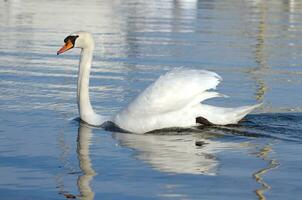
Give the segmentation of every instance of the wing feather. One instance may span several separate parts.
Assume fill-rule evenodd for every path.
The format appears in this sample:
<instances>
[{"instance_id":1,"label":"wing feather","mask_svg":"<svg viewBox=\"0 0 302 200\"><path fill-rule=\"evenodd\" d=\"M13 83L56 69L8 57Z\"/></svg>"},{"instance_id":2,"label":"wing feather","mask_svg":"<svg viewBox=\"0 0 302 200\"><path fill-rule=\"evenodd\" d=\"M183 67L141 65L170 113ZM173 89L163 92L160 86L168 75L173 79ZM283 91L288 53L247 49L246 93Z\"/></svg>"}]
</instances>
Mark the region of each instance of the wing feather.
<instances>
[{"instance_id":1,"label":"wing feather","mask_svg":"<svg viewBox=\"0 0 302 200\"><path fill-rule=\"evenodd\" d=\"M148 87L128 105L127 110L128 114L143 115L154 114L158 114L162 113L169 112L180 109L188 105L204 92L210 89L215 89L216 87L222 79L220 76L213 72L208 71L204 70L198 70L177 68L161 76L153 83Z\"/></svg>"}]
</instances>

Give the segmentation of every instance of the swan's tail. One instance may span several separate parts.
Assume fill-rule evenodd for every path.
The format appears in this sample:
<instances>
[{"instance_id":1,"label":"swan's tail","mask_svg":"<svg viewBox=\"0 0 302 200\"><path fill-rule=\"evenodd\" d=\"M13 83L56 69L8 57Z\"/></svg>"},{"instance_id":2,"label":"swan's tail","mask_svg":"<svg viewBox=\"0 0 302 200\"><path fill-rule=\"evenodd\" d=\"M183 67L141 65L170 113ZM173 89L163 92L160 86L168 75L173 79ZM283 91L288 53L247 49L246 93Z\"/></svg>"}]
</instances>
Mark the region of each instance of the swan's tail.
<instances>
[{"instance_id":1,"label":"swan's tail","mask_svg":"<svg viewBox=\"0 0 302 200\"><path fill-rule=\"evenodd\" d=\"M251 112L255 109L261 106L263 104L261 103L259 104L258 104L250 106L245 106L237 108L233 108L235 109L235 122L237 123L244 118L247 114Z\"/></svg>"},{"instance_id":2,"label":"swan's tail","mask_svg":"<svg viewBox=\"0 0 302 200\"><path fill-rule=\"evenodd\" d=\"M262 103L250 106L244 106L236 108L228 108L218 107L202 104L201 105L201 113L200 117L204 118L208 121L213 124L220 125L236 124L241 120L249 113L255 109L262 105Z\"/></svg>"}]
</instances>

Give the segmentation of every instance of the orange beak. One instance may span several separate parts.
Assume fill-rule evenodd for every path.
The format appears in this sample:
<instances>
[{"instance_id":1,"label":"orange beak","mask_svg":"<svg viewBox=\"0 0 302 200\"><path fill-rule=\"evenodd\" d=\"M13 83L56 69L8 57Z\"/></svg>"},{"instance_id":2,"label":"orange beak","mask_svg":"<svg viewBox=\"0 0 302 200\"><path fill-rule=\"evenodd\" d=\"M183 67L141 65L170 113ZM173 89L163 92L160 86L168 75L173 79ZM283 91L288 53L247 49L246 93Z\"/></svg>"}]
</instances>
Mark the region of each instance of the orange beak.
<instances>
[{"instance_id":1,"label":"orange beak","mask_svg":"<svg viewBox=\"0 0 302 200\"><path fill-rule=\"evenodd\" d=\"M64 45L62 48L57 51L57 55L61 54L73 48L74 47L72 42L70 41L72 40L68 40Z\"/></svg>"}]
</instances>

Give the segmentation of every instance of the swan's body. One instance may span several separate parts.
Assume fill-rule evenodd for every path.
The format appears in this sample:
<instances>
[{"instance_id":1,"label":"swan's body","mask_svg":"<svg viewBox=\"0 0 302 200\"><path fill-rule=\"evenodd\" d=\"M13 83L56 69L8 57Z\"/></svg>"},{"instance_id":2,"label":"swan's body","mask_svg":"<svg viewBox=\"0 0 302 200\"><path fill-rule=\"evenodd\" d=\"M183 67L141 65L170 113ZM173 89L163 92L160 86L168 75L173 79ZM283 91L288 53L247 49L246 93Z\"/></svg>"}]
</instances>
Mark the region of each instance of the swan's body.
<instances>
[{"instance_id":1,"label":"swan's body","mask_svg":"<svg viewBox=\"0 0 302 200\"><path fill-rule=\"evenodd\" d=\"M111 121L122 129L132 132L139 133L143 133L159 129L174 127L180 127L185 128L200 125L195 120L201 117L210 123L218 125L236 124L246 115L260 104L235 108L228 108L218 107L202 104L201 102L210 98L224 96L216 92L207 90L215 89L218 84L222 80L220 76L213 72L201 70L175 69L158 78L155 82L148 87L127 106L116 115L110 118L99 115L95 113L91 105L89 97L89 81L90 71L94 47L93 39L90 33L84 32L78 32L69 36L65 40L65 45L58 51L58 55L74 47L82 48L79 67L78 82L77 99L80 118L88 124L96 126L100 126L107 121Z\"/></svg>"}]
</instances>

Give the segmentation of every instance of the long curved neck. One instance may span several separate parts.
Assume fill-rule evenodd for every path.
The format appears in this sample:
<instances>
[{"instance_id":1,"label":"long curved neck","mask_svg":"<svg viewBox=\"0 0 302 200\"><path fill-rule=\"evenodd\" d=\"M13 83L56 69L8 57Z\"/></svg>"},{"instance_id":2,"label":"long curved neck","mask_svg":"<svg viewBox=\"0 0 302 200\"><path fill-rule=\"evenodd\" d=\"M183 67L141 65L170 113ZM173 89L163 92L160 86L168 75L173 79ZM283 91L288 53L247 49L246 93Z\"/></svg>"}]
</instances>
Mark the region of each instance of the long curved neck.
<instances>
[{"instance_id":1,"label":"long curved neck","mask_svg":"<svg viewBox=\"0 0 302 200\"><path fill-rule=\"evenodd\" d=\"M89 83L91 64L93 55L93 51L94 49L93 44L83 49L82 48L79 67L78 73L79 71L78 78L77 93L78 111L79 109L80 118L88 124L97 126L102 124L104 121L103 117L95 113L90 102L89 93Z\"/></svg>"}]
</instances>

